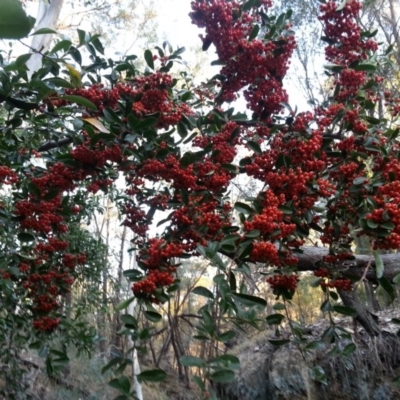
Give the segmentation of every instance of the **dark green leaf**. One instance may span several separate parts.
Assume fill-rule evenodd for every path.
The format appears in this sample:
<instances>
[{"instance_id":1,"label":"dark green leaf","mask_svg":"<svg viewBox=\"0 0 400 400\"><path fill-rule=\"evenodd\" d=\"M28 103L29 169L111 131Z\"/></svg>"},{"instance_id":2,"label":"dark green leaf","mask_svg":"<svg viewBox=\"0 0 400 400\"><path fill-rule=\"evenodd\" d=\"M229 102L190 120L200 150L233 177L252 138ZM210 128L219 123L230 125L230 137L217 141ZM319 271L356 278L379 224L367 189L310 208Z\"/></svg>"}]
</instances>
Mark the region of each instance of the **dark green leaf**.
<instances>
[{"instance_id":1,"label":"dark green leaf","mask_svg":"<svg viewBox=\"0 0 400 400\"><path fill-rule=\"evenodd\" d=\"M154 311L144 311L144 314L147 319L152 322L156 323L160 321L161 321L162 317L158 312Z\"/></svg>"},{"instance_id":2,"label":"dark green leaf","mask_svg":"<svg viewBox=\"0 0 400 400\"><path fill-rule=\"evenodd\" d=\"M188 131L186 125L181 121L179 121L177 126L177 130L179 135L181 138L185 138L188 134Z\"/></svg>"},{"instance_id":3,"label":"dark green leaf","mask_svg":"<svg viewBox=\"0 0 400 400\"><path fill-rule=\"evenodd\" d=\"M150 50L146 50L144 54L144 57L147 64L153 71L154 69L154 64L152 52Z\"/></svg>"},{"instance_id":4,"label":"dark green leaf","mask_svg":"<svg viewBox=\"0 0 400 400\"><path fill-rule=\"evenodd\" d=\"M332 306L334 311L344 315L353 317L354 319L357 315L357 312L353 309L348 307L339 305Z\"/></svg>"},{"instance_id":5,"label":"dark green leaf","mask_svg":"<svg viewBox=\"0 0 400 400\"><path fill-rule=\"evenodd\" d=\"M30 242L35 240L35 236L32 234L24 232L22 232L18 234L18 240L22 242Z\"/></svg>"},{"instance_id":6,"label":"dark green leaf","mask_svg":"<svg viewBox=\"0 0 400 400\"><path fill-rule=\"evenodd\" d=\"M124 358L120 357L115 357L117 358L114 358L109 362L102 368L101 373L103 374L113 367L119 364L124 361Z\"/></svg>"},{"instance_id":7,"label":"dark green leaf","mask_svg":"<svg viewBox=\"0 0 400 400\"><path fill-rule=\"evenodd\" d=\"M136 377L141 382L159 382L164 380L167 376L167 375L163 370L159 369L153 369L155 370L150 370L144 371Z\"/></svg>"},{"instance_id":8,"label":"dark green leaf","mask_svg":"<svg viewBox=\"0 0 400 400\"><path fill-rule=\"evenodd\" d=\"M49 34L57 34L57 31L47 28L42 28L38 30L31 34L30 36L36 35Z\"/></svg>"},{"instance_id":9,"label":"dark green leaf","mask_svg":"<svg viewBox=\"0 0 400 400\"><path fill-rule=\"evenodd\" d=\"M323 342L319 341L314 341L310 343L305 347L305 350L321 350L326 348L326 346Z\"/></svg>"},{"instance_id":10,"label":"dark green leaf","mask_svg":"<svg viewBox=\"0 0 400 400\"><path fill-rule=\"evenodd\" d=\"M246 214L252 214L254 213L254 209L250 206L247 204L239 202L236 202L234 206L235 210L241 213Z\"/></svg>"},{"instance_id":11,"label":"dark green leaf","mask_svg":"<svg viewBox=\"0 0 400 400\"><path fill-rule=\"evenodd\" d=\"M285 316L281 314L277 313L275 314L269 315L266 319L268 324L271 325L279 325L285 318Z\"/></svg>"},{"instance_id":12,"label":"dark green leaf","mask_svg":"<svg viewBox=\"0 0 400 400\"><path fill-rule=\"evenodd\" d=\"M393 283L400 285L400 273L396 275L393 279Z\"/></svg>"},{"instance_id":13,"label":"dark green leaf","mask_svg":"<svg viewBox=\"0 0 400 400\"><path fill-rule=\"evenodd\" d=\"M225 343L233 339L236 335L235 331L231 330L229 330L217 336L217 340L218 340Z\"/></svg>"},{"instance_id":14,"label":"dark green leaf","mask_svg":"<svg viewBox=\"0 0 400 400\"><path fill-rule=\"evenodd\" d=\"M256 24L253 28L249 36L249 39L247 40L251 41L257 37L260 29L260 26Z\"/></svg>"},{"instance_id":15,"label":"dark green leaf","mask_svg":"<svg viewBox=\"0 0 400 400\"><path fill-rule=\"evenodd\" d=\"M32 27L30 18L26 14L19 0L1 0L0 9L0 39L21 39L27 36Z\"/></svg>"},{"instance_id":16,"label":"dark green leaf","mask_svg":"<svg viewBox=\"0 0 400 400\"><path fill-rule=\"evenodd\" d=\"M257 154L261 154L262 152L260 145L255 141L250 140L247 142L247 146Z\"/></svg>"},{"instance_id":17,"label":"dark green leaf","mask_svg":"<svg viewBox=\"0 0 400 400\"><path fill-rule=\"evenodd\" d=\"M205 361L201 358L187 355L185 356L180 357L180 361L181 365L189 367L204 367L207 365Z\"/></svg>"},{"instance_id":18,"label":"dark green leaf","mask_svg":"<svg viewBox=\"0 0 400 400\"><path fill-rule=\"evenodd\" d=\"M368 64L367 63L363 64L359 64L352 69L354 69L359 71L374 72L376 71L376 65L372 64Z\"/></svg>"},{"instance_id":19,"label":"dark green leaf","mask_svg":"<svg viewBox=\"0 0 400 400\"><path fill-rule=\"evenodd\" d=\"M249 307L256 306L261 306L264 308L268 305L265 299L258 297L246 294L238 293L232 293L232 297L237 301L245 306Z\"/></svg>"},{"instance_id":20,"label":"dark green leaf","mask_svg":"<svg viewBox=\"0 0 400 400\"><path fill-rule=\"evenodd\" d=\"M156 125L158 121L157 118L151 117L149 117L137 123L135 128L136 130L140 130L151 127Z\"/></svg>"},{"instance_id":21,"label":"dark green leaf","mask_svg":"<svg viewBox=\"0 0 400 400\"><path fill-rule=\"evenodd\" d=\"M201 296L206 297L210 299L214 299L214 296L212 292L208 289L204 287L198 286L199 287L195 287L192 291L193 294L196 294Z\"/></svg>"},{"instance_id":22,"label":"dark green leaf","mask_svg":"<svg viewBox=\"0 0 400 400\"><path fill-rule=\"evenodd\" d=\"M386 291L390 298L390 301L393 302L396 296L396 292L394 287L391 283L386 277L383 276L379 279L378 279L380 286Z\"/></svg>"},{"instance_id":23,"label":"dark green leaf","mask_svg":"<svg viewBox=\"0 0 400 400\"><path fill-rule=\"evenodd\" d=\"M135 297L131 297L131 298L125 300L119 303L115 308L118 311L120 311L127 308L131 302L133 302L135 299Z\"/></svg>"},{"instance_id":24,"label":"dark green leaf","mask_svg":"<svg viewBox=\"0 0 400 400\"><path fill-rule=\"evenodd\" d=\"M128 325L134 328L135 329L137 329L138 325L136 318L129 314L122 314L120 318L122 322L126 325Z\"/></svg>"},{"instance_id":25,"label":"dark green leaf","mask_svg":"<svg viewBox=\"0 0 400 400\"><path fill-rule=\"evenodd\" d=\"M87 99L83 97L76 95L64 95L59 97L61 98L61 99L69 101L85 107L92 110L97 110L97 109L96 105Z\"/></svg>"},{"instance_id":26,"label":"dark green leaf","mask_svg":"<svg viewBox=\"0 0 400 400\"><path fill-rule=\"evenodd\" d=\"M343 349L342 354L345 356L347 356L356 351L357 347L354 343L350 343Z\"/></svg>"},{"instance_id":27,"label":"dark green leaf","mask_svg":"<svg viewBox=\"0 0 400 400\"><path fill-rule=\"evenodd\" d=\"M214 382L223 383L228 383L234 380L235 378L235 376L234 371L227 369L222 369L224 370L219 370L211 374L210 375L210 379L214 381Z\"/></svg>"}]
</instances>

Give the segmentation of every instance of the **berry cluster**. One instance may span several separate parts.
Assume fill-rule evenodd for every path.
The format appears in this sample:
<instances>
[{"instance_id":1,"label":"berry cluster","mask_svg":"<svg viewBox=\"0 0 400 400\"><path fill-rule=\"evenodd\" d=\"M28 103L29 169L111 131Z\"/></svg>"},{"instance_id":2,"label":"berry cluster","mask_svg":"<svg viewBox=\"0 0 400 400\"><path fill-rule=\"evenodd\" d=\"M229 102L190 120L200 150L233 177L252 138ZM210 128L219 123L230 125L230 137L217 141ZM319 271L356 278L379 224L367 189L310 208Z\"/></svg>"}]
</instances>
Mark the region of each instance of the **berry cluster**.
<instances>
[{"instance_id":1,"label":"berry cluster","mask_svg":"<svg viewBox=\"0 0 400 400\"><path fill-rule=\"evenodd\" d=\"M281 275L277 274L269 278L267 278L267 282L269 283L271 287L274 291L278 290L282 290L282 289L290 291L295 291L297 287L297 285L299 281L299 277L296 275Z\"/></svg>"},{"instance_id":2,"label":"berry cluster","mask_svg":"<svg viewBox=\"0 0 400 400\"><path fill-rule=\"evenodd\" d=\"M100 112L106 107L115 108L120 98L120 93L117 87L111 88L105 88L103 84L92 84L90 87L86 88L66 89L66 94L71 95L77 95L85 98L94 103Z\"/></svg>"},{"instance_id":3,"label":"berry cluster","mask_svg":"<svg viewBox=\"0 0 400 400\"><path fill-rule=\"evenodd\" d=\"M353 288L352 282L348 279L337 279L333 280L327 281L323 281L320 283L321 287L326 288L333 288L346 291L351 291Z\"/></svg>"},{"instance_id":4,"label":"berry cluster","mask_svg":"<svg viewBox=\"0 0 400 400\"><path fill-rule=\"evenodd\" d=\"M282 80L286 73L289 65L289 59L295 47L295 38L284 29L272 39L268 40L255 38L251 41L249 38L254 26L261 23L261 11L255 7L251 10L238 12L240 7L237 1L229 2L225 1L213 0L209 2L197 1L192 2L192 11L190 15L194 24L206 30L206 36L202 37L203 43L203 49L207 49L211 44L215 45L219 59L224 65L220 73L224 78L221 84L220 102L235 100L239 91L246 87L244 95L248 103L248 107L261 119L266 120L275 112L279 112L282 108L280 103L288 100L287 94L282 85ZM263 1L261 5L263 10L271 6L271 2Z\"/></svg>"}]
</instances>

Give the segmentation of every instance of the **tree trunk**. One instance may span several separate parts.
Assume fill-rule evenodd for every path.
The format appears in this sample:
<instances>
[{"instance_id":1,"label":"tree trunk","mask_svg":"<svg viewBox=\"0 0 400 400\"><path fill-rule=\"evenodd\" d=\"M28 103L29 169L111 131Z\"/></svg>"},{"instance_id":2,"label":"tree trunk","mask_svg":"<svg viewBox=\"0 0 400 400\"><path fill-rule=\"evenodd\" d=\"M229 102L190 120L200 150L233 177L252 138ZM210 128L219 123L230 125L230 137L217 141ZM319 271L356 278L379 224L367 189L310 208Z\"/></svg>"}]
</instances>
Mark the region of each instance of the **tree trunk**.
<instances>
[{"instance_id":1,"label":"tree trunk","mask_svg":"<svg viewBox=\"0 0 400 400\"><path fill-rule=\"evenodd\" d=\"M138 380L136 376L140 374L140 366L139 361L137 355L137 351L135 347L134 348L135 344L132 339L131 335L128 335L128 348L132 348L132 359L133 363L132 368L132 374L134 394L137 400L143 400L142 385ZM135 301L134 301L129 304L128 309L128 314L133 315L134 311Z\"/></svg>"},{"instance_id":2,"label":"tree trunk","mask_svg":"<svg viewBox=\"0 0 400 400\"><path fill-rule=\"evenodd\" d=\"M57 26L57 24L64 0L53 0L49 1L45 0L40 0L34 31L44 28L55 30ZM31 78L32 74L40 68L42 64L42 55L49 50L51 42L53 38L53 34L46 34L42 35L34 35L30 45L32 53L33 53L27 63L29 80Z\"/></svg>"},{"instance_id":3,"label":"tree trunk","mask_svg":"<svg viewBox=\"0 0 400 400\"><path fill-rule=\"evenodd\" d=\"M338 292L342 300L344 305L351 308L357 312L357 316L355 318L363 327L370 337L374 337L375 336L379 336L381 332L379 326L377 322L377 317L375 316L362 306L354 291L344 291L338 288Z\"/></svg>"}]
</instances>

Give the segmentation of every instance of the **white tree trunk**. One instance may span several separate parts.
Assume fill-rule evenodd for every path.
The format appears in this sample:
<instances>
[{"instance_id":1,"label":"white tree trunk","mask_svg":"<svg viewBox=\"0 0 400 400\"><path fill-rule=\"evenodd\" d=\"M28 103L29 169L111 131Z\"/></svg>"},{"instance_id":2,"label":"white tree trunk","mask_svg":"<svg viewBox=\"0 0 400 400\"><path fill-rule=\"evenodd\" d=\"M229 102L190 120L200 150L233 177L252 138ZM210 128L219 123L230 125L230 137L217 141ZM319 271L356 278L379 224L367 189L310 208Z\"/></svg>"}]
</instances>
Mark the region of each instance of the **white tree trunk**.
<instances>
[{"instance_id":1,"label":"white tree trunk","mask_svg":"<svg viewBox=\"0 0 400 400\"><path fill-rule=\"evenodd\" d=\"M57 26L57 24L64 0L40 0L34 31L44 28L55 30ZM31 78L32 74L40 68L42 64L42 54L49 50L51 42L53 38L53 34L46 34L44 35L36 35L32 36L31 47L32 56L30 58L27 63L29 69L28 74L29 78Z\"/></svg>"},{"instance_id":2,"label":"white tree trunk","mask_svg":"<svg viewBox=\"0 0 400 400\"><path fill-rule=\"evenodd\" d=\"M138 381L137 377L140 373L140 367L136 349L133 349L132 353L133 367L133 383L134 393L137 399L138 400L143 400L142 386L140 382ZM134 311L134 307L136 303L136 301L134 301L129 304L128 309L128 314L133 315ZM132 348L134 347L134 343L132 340L131 336L128 336L128 348Z\"/></svg>"}]
</instances>

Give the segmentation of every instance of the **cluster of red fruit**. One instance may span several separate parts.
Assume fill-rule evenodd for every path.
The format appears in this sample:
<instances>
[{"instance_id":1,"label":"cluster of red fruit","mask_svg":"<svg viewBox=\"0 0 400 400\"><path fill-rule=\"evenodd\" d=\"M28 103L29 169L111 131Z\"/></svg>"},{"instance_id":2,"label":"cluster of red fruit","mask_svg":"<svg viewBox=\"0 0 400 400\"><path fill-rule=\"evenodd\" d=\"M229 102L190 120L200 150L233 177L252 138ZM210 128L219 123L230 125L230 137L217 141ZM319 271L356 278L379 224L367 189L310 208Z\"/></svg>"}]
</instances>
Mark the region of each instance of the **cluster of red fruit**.
<instances>
[{"instance_id":1,"label":"cluster of red fruit","mask_svg":"<svg viewBox=\"0 0 400 400\"><path fill-rule=\"evenodd\" d=\"M331 279L332 278L332 274L328 269L324 268L321 268L313 272L315 276L320 278L324 278L325 279L320 282L320 286L324 288L334 288L346 291L350 291L354 288L353 287L351 280L345 278L341 278ZM326 281L325 278L329 278Z\"/></svg>"},{"instance_id":2,"label":"cluster of red fruit","mask_svg":"<svg viewBox=\"0 0 400 400\"><path fill-rule=\"evenodd\" d=\"M329 45L325 48L326 59L334 64L347 66L357 60L367 59L369 51L376 51L378 47L377 43L371 39L362 38L361 29L357 21L358 16L362 6L358 0L353 0L347 1L343 8L338 12L338 4L334 1L330 0L320 6L321 14L319 18L324 24L324 35L329 38Z\"/></svg>"},{"instance_id":3,"label":"cluster of red fruit","mask_svg":"<svg viewBox=\"0 0 400 400\"><path fill-rule=\"evenodd\" d=\"M41 331L50 332L57 328L60 323L60 319L51 317L44 316L39 319L34 320L33 323L33 327L36 329Z\"/></svg>"},{"instance_id":4,"label":"cluster of red fruit","mask_svg":"<svg viewBox=\"0 0 400 400\"><path fill-rule=\"evenodd\" d=\"M120 92L118 87L111 88L105 88L103 84L92 84L91 86L86 88L66 89L66 95L77 95L85 98L95 104L97 108L100 112L106 107L115 108L120 98Z\"/></svg>"},{"instance_id":5,"label":"cluster of red fruit","mask_svg":"<svg viewBox=\"0 0 400 400\"><path fill-rule=\"evenodd\" d=\"M195 251L197 244L206 245L207 241L221 240L223 228L231 225L230 213L232 209L230 203L225 203L223 207L218 207L218 202L214 200L204 202L202 196L189 195L189 199L187 206L182 206L173 212L171 218L171 227L174 232L174 237L182 243L184 251L188 252Z\"/></svg>"},{"instance_id":6,"label":"cluster of red fruit","mask_svg":"<svg viewBox=\"0 0 400 400\"><path fill-rule=\"evenodd\" d=\"M288 101L288 96L282 85L282 80L288 69L290 57L295 47L295 40L293 36L283 31L272 39L267 40L255 37L249 39L256 24L262 24L261 12L255 7L247 11L243 10L239 2L213 0L208 2L198 1L192 3L192 11L190 15L194 24L206 30L206 36L202 37L203 43L203 49L207 49L211 44L215 45L219 60L225 65L221 70L222 77L220 101L234 101L241 89L246 88L244 94L250 108L261 120L268 120L272 113L279 112L282 107L280 103ZM272 1L262 1L261 6L265 9L272 5Z\"/></svg>"},{"instance_id":7,"label":"cluster of red fruit","mask_svg":"<svg viewBox=\"0 0 400 400\"><path fill-rule=\"evenodd\" d=\"M266 279L268 280L267 281L270 285L273 290L282 290L282 289L290 291L295 291L297 287L297 285L299 281L299 277L296 275L278 275L278 274Z\"/></svg>"},{"instance_id":8,"label":"cluster of red fruit","mask_svg":"<svg viewBox=\"0 0 400 400\"><path fill-rule=\"evenodd\" d=\"M172 285L174 283L175 279L172 274L175 270L167 271L151 270L144 280L134 283L132 287L133 292L137 298L141 298L146 297L148 300L153 301L157 299L151 294L158 288L167 287Z\"/></svg>"},{"instance_id":9,"label":"cluster of red fruit","mask_svg":"<svg viewBox=\"0 0 400 400\"><path fill-rule=\"evenodd\" d=\"M354 288L353 287L351 280L342 278L344 279L338 279L327 281L321 281L320 286L324 288L333 288L346 291L350 291Z\"/></svg>"},{"instance_id":10,"label":"cluster of red fruit","mask_svg":"<svg viewBox=\"0 0 400 400\"><path fill-rule=\"evenodd\" d=\"M16 173L8 167L6 166L0 166L0 184L13 184L18 182L18 177Z\"/></svg>"}]
</instances>

